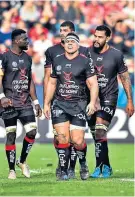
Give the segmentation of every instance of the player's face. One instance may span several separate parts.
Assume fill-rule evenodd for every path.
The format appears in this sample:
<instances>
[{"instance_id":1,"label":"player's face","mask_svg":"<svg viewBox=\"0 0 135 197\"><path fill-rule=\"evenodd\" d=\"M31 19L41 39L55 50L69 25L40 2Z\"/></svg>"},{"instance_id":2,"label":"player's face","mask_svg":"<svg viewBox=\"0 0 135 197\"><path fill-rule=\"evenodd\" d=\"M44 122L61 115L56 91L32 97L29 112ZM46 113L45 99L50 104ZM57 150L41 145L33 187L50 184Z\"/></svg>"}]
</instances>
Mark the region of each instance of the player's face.
<instances>
[{"instance_id":1,"label":"player's face","mask_svg":"<svg viewBox=\"0 0 135 197\"><path fill-rule=\"evenodd\" d=\"M63 27L60 27L60 33L61 41L64 41L66 36L67 36L67 34L72 32L72 30L67 26Z\"/></svg>"},{"instance_id":2,"label":"player's face","mask_svg":"<svg viewBox=\"0 0 135 197\"><path fill-rule=\"evenodd\" d=\"M93 43L93 46L95 49L102 50L106 43L108 39L109 38L105 35L105 31L95 31Z\"/></svg>"},{"instance_id":3,"label":"player's face","mask_svg":"<svg viewBox=\"0 0 135 197\"><path fill-rule=\"evenodd\" d=\"M21 34L18 39L17 42L19 48L23 50L27 50L28 48L29 41L28 38L27 34Z\"/></svg>"},{"instance_id":4,"label":"player's face","mask_svg":"<svg viewBox=\"0 0 135 197\"><path fill-rule=\"evenodd\" d=\"M65 44L64 47L66 52L70 54L74 54L79 48L79 45L76 41L72 40L65 40Z\"/></svg>"}]
</instances>

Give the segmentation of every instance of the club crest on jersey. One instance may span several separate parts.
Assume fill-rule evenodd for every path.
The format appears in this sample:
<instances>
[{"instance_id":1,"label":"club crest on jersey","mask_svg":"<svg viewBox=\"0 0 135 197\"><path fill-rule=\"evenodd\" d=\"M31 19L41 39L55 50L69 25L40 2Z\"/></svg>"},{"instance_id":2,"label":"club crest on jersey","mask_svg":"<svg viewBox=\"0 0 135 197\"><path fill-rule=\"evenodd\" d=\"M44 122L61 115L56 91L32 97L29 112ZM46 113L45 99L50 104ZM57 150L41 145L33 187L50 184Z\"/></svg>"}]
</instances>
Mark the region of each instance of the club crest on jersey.
<instances>
[{"instance_id":1,"label":"club crest on jersey","mask_svg":"<svg viewBox=\"0 0 135 197\"><path fill-rule=\"evenodd\" d=\"M101 66L96 66L98 65L95 66L98 73L99 74L101 74L103 70L103 65Z\"/></svg>"},{"instance_id":2,"label":"club crest on jersey","mask_svg":"<svg viewBox=\"0 0 135 197\"><path fill-rule=\"evenodd\" d=\"M67 73L63 71L64 75L64 79L67 81L70 81L72 77L72 72L68 73Z\"/></svg>"}]
</instances>

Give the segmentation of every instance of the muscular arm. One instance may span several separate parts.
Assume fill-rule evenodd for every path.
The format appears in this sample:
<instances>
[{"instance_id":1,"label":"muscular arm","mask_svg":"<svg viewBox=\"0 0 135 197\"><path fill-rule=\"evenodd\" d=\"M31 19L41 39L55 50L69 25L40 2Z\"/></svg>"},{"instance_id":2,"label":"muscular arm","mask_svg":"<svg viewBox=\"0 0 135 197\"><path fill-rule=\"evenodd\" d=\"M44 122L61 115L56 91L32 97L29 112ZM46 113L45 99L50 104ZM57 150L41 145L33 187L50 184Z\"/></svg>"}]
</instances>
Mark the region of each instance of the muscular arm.
<instances>
[{"instance_id":1,"label":"muscular arm","mask_svg":"<svg viewBox=\"0 0 135 197\"><path fill-rule=\"evenodd\" d=\"M57 79L55 78L50 77L47 87L46 95L45 102L46 105L50 105L50 103L54 95L56 88L57 83Z\"/></svg>"},{"instance_id":2,"label":"muscular arm","mask_svg":"<svg viewBox=\"0 0 135 197\"><path fill-rule=\"evenodd\" d=\"M47 87L51 73L51 68L50 67L48 68L44 68L44 101L45 103L45 99L47 91Z\"/></svg>"},{"instance_id":3,"label":"muscular arm","mask_svg":"<svg viewBox=\"0 0 135 197\"><path fill-rule=\"evenodd\" d=\"M127 96L128 102L127 101L126 111L130 118L134 113L134 108L132 96L131 81L130 80L129 73L127 72L123 72L125 73L119 74L119 75L125 91Z\"/></svg>"},{"instance_id":4,"label":"muscular arm","mask_svg":"<svg viewBox=\"0 0 135 197\"><path fill-rule=\"evenodd\" d=\"M87 85L90 91L90 98L91 104L92 102L95 106L98 96L99 90L98 86L97 77L95 74L94 76L90 77L86 80Z\"/></svg>"},{"instance_id":5,"label":"muscular arm","mask_svg":"<svg viewBox=\"0 0 135 197\"><path fill-rule=\"evenodd\" d=\"M131 100L132 100L132 94L131 83L130 79L129 74L128 72L123 72L125 73L119 74L119 75L123 86L127 96L128 101Z\"/></svg>"}]
</instances>

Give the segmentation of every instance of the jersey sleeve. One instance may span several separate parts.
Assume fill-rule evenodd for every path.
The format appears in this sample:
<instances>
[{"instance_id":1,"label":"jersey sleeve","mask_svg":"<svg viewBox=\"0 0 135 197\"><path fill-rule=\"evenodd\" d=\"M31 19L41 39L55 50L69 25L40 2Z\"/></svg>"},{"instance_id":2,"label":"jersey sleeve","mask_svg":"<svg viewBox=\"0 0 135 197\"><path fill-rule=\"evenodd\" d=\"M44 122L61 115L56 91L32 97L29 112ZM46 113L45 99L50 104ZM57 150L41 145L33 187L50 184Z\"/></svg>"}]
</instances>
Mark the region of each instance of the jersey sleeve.
<instances>
[{"instance_id":1,"label":"jersey sleeve","mask_svg":"<svg viewBox=\"0 0 135 197\"><path fill-rule=\"evenodd\" d=\"M91 77L95 75L95 71L93 63L93 61L92 61L88 58L87 57L86 68L86 78L87 78Z\"/></svg>"},{"instance_id":2,"label":"jersey sleeve","mask_svg":"<svg viewBox=\"0 0 135 197\"><path fill-rule=\"evenodd\" d=\"M54 64L53 64L51 68L52 68L51 73L51 77L53 78L57 78L56 70Z\"/></svg>"},{"instance_id":3,"label":"jersey sleeve","mask_svg":"<svg viewBox=\"0 0 135 197\"><path fill-rule=\"evenodd\" d=\"M48 48L45 53L45 63L44 67L47 68L51 68L52 63L52 59L51 54Z\"/></svg>"},{"instance_id":4,"label":"jersey sleeve","mask_svg":"<svg viewBox=\"0 0 135 197\"><path fill-rule=\"evenodd\" d=\"M0 60L0 69L5 70L7 66L7 58L6 53L5 53L1 55Z\"/></svg>"},{"instance_id":5,"label":"jersey sleeve","mask_svg":"<svg viewBox=\"0 0 135 197\"><path fill-rule=\"evenodd\" d=\"M126 64L125 59L122 53L120 53L120 55L118 57L117 61L117 65L118 73L120 74L126 72L128 69Z\"/></svg>"}]
</instances>

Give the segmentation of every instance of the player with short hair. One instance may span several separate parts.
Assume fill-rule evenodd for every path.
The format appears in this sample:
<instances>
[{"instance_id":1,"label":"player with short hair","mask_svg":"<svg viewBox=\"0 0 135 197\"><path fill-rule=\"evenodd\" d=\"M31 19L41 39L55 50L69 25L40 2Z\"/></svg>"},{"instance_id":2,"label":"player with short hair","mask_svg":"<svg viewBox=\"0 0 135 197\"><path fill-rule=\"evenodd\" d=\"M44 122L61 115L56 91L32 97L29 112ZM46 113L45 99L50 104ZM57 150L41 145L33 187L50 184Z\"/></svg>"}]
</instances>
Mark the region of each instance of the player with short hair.
<instances>
[{"instance_id":1,"label":"player with short hair","mask_svg":"<svg viewBox=\"0 0 135 197\"><path fill-rule=\"evenodd\" d=\"M60 43L48 48L45 53L46 59L45 67L44 78L44 100L45 102L45 98L47 90L47 85L50 77L51 71L51 67L55 58L60 55L64 53L64 40L67 34L71 32L75 32L75 28L74 24L70 21L64 21L60 26L60 31L61 43ZM70 178L75 178L75 168L77 156L76 152L74 148L74 145L73 147L71 142L70 147L70 163L68 171L68 174ZM85 54L87 54L87 50L89 50L85 47L80 46L79 49L80 53ZM56 153L57 151L57 146L58 140L57 142L57 138L55 135L54 140L54 146L56 149ZM61 172L59 165L58 164L58 168L56 170L56 175L59 176ZM79 161L81 164L82 160L81 157L79 157ZM54 136L55 134L55 129L54 131Z\"/></svg>"},{"instance_id":2,"label":"player with short hair","mask_svg":"<svg viewBox=\"0 0 135 197\"><path fill-rule=\"evenodd\" d=\"M35 140L37 126L31 100L32 100L35 106L36 115L40 117L42 113L36 94L31 72L32 60L30 56L23 50L28 50L28 37L25 31L21 29L15 29L11 35L12 42L12 46L10 50L4 53L3 52L0 71L0 98L1 104L4 110L2 113L2 118L4 122L6 130L6 136L7 136L5 148L8 162L9 166L9 174L8 179L16 179L15 165L16 157L16 147L15 143L16 135L17 119L19 119L24 127L26 132L26 135L23 141L23 145L20 158L16 164L21 168L22 172L25 177L30 178L30 172L28 167L26 163L26 159L31 148Z\"/></svg>"},{"instance_id":3,"label":"player with short hair","mask_svg":"<svg viewBox=\"0 0 135 197\"><path fill-rule=\"evenodd\" d=\"M95 105L98 95L98 85L96 76L94 70L93 66L88 58L79 52L79 37L74 33L69 33L66 37L64 46L65 52L54 59L52 67L52 73L50 79L48 83L47 91L45 101L44 111L46 118L49 118L50 112L50 107L51 101L55 95L54 99L51 106L51 111L52 123L57 135L58 142L57 149L61 171L60 180L66 180L69 178L67 172L70 153L69 150L70 143L68 142L71 140L73 144L78 156L81 155L82 161L80 164L80 175L82 180L86 180L89 176L88 166L86 160L86 144L84 138L86 126L86 109L88 116L94 113L96 109ZM87 107L87 87L86 82L90 90L90 102Z\"/></svg>"},{"instance_id":4,"label":"player with short hair","mask_svg":"<svg viewBox=\"0 0 135 197\"><path fill-rule=\"evenodd\" d=\"M131 117L134 113L134 109L132 97L132 93L130 79L128 72L128 69L125 62L122 52L121 52L107 44L111 36L111 31L106 25L101 25L96 28L94 35L93 47L90 48L89 57L93 59L93 63L97 74L98 83L99 87L99 96L101 108L91 116L91 119L87 122L90 128L95 142L95 147L96 167L94 173L92 173L90 177L97 178L101 177L106 178L110 177L112 173L112 169L110 165L108 153L107 136L107 131L115 112L117 103L118 95L118 87L117 74L120 78L127 96L128 101L126 109L127 114Z\"/></svg>"}]
</instances>

